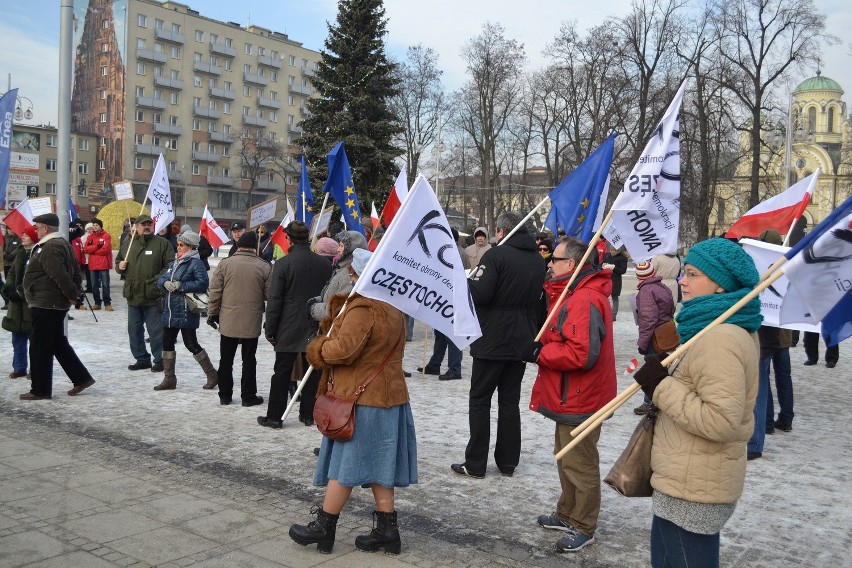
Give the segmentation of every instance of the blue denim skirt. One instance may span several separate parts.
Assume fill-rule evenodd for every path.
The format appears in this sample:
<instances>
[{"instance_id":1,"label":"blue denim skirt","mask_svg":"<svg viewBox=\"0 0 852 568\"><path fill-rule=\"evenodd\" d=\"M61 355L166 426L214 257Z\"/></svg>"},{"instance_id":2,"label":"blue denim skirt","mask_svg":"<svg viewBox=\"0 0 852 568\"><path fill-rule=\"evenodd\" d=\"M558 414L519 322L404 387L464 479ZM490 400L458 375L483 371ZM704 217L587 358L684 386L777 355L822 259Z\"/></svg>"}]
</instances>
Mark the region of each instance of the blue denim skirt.
<instances>
[{"instance_id":1,"label":"blue denim skirt","mask_svg":"<svg viewBox=\"0 0 852 568\"><path fill-rule=\"evenodd\" d=\"M355 432L352 438L346 442L334 441L323 437L313 482L317 486L325 486L331 478L343 486L354 487L363 484L378 484L385 487L405 487L418 482L416 439L413 416L409 402L395 407L383 408L355 405Z\"/></svg>"}]
</instances>

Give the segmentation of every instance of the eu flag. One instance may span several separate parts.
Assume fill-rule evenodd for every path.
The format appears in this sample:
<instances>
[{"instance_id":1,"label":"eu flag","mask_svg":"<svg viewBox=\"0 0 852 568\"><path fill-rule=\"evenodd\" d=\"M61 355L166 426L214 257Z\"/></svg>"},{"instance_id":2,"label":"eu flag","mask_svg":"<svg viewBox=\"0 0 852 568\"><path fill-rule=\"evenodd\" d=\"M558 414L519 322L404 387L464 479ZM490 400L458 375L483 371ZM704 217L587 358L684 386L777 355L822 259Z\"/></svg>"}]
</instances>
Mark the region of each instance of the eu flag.
<instances>
[{"instance_id":1,"label":"eu flag","mask_svg":"<svg viewBox=\"0 0 852 568\"><path fill-rule=\"evenodd\" d=\"M69 193L69 219L72 224L78 219L78 215L76 207L71 198Z\"/></svg>"},{"instance_id":2,"label":"eu flag","mask_svg":"<svg viewBox=\"0 0 852 568\"><path fill-rule=\"evenodd\" d=\"M313 215L313 197L310 185L306 160L304 156L300 156L299 160L301 164L301 174L298 191L299 195L297 205L296 216L296 220L302 221L310 227L312 223Z\"/></svg>"},{"instance_id":3,"label":"eu flag","mask_svg":"<svg viewBox=\"0 0 852 568\"><path fill-rule=\"evenodd\" d=\"M341 209L348 230L358 231L366 237L361 221L361 214L348 160L342 140L331 151L327 157L329 174L323 190L324 193L329 193Z\"/></svg>"},{"instance_id":4,"label":"eu flag","mask_svg":"<svg viewBox=\"0 0 852 568\"><path fill-rule=\"evenodd\" d=\"M551 208L544 225L556 235L559 228L569 236L578 237L588 243L594 233L594 223L602 196L606 190L605 184L610 170L614 149L614 142L618 132L614 132L609 138L550 192Z\"/></svg>"}]
</instances>

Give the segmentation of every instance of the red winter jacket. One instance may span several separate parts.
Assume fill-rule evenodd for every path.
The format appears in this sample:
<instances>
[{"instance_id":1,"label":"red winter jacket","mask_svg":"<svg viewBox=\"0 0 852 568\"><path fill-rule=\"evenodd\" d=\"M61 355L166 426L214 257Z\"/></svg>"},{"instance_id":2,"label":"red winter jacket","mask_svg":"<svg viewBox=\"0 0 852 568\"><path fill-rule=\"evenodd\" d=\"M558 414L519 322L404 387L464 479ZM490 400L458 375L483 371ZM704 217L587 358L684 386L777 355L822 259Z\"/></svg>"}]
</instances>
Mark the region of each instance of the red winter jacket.
<instances>
[{"instance_id":1,"label":"red winter jacket","mask_svg":"<svg viewBox=\"0 0 852 568\"><path fill-rule=\"evenodd\" d=\"M113 259L111 241L111 235L107 232L103 230L88 235L86 242L84 246L84 250L89 256L89 261L88 266L90 271L101 270L108 270L112 269Z\"/></svg>"},{"instance_id":2,"label":"red winter jacket","mask_svg":"<svg viewBox=\"0 0 852 568\"><path fill-rule=\"evenodd\" d=\"M617 387L611 309L608 298L612 288L611 271L592 268L587 264L541 338L543 345L538 360L538 373L532 392L529 408L557 422L568 424L579 424L615 397ZM544 285L550 310L571 277L567 275L549 280Z\"/></svg>"},{"instance_id":3,"label":"red winter jacket","mask_svg":"<svg viewBox=\"0 0 852 568\"><path fill-rule=\"evenodd\" d=\"M80 237L71 240L70 243L74 252L74 256L81 268L87 264L85 255L84 250L84 246L82 241Z\"/></svg>"}]
</instances>

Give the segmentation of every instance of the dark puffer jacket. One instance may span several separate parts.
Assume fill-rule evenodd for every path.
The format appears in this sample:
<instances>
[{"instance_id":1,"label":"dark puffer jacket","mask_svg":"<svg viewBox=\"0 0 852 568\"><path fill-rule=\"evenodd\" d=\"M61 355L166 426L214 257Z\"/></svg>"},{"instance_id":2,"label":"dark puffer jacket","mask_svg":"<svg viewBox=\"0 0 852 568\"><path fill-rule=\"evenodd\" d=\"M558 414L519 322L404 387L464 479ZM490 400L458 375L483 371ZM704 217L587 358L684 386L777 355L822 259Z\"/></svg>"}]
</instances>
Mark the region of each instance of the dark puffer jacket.
<instances>
[{"instance_id":1,"label":"dark puffer jacket","mask_svg":"<svg viewBox=\"0 0 852 568\"><path fill-rule=\"evenodd\" d=\"M68 310L72 302L82 295L82 274L70 243L63 239L58 233L54 232L46 236L33 247L24 275L23 286L26 301L31 308Z\"/></svg>"},{"instance_id":2,"label":"dark puffer jacket","mask_svg":"<svg viewBox=\"0 0 852 568\"><path fill-rule=\"evenodd\" d=\"M669 321L674 317L675 309L674 299L668 287L662 283L661 278L654 276L639 283L636 298L636 305L638 316L639 335L637 342L639 353L646 354L651 345L654 333L657 327Z\"/></svg>"},{"instance_id":3,"label":"dark puffer jacket","mask_svg":"<svg viewBox=\"0 0 852 568\"><path fill-rule=\"evenodd\" d=\"M545 260L538 254L534 238L525 231L518 231L499 246L493 247L485 252L469 280L470 289L483 335L471 345L471 357L490 360L522 360L523 349L536 335L545 318L546 302L542 288L546 272Z\"/></svg>"},{"instance_id":4,"label":"dark puffer jacket","mask_svg":"<svg viewBox=\"0 0 852 568\"><path fill-rule=\"evenodd\" d=\"M8 310L2 321L2 328L8 331L16 333L32 333L32 323L31 312L23 294L23 279L26 266L30 253L23 245L16 249L15 258L8 274L7 280L2 288L2 297L8 301Z\"/></svg>"},{"instance_id":5,"label":"dark puffer jacket","mask_svg":"<svg viewBox=\"0 0 852 568\"><path fill-rule=\"evenodd\" d=\"M192 313L188 308L186 301L186 293L195 292L207 292L209 283L207 272L196 250L192 250L175 260L158 280L156 285L164 292L166 301L162 315L162 326L170 328L182 328L197 329L200 325L200 314ZM164 286L167 281L180 281L180 289L175 292L167 292Z\"/></svg>"}]
</instances>

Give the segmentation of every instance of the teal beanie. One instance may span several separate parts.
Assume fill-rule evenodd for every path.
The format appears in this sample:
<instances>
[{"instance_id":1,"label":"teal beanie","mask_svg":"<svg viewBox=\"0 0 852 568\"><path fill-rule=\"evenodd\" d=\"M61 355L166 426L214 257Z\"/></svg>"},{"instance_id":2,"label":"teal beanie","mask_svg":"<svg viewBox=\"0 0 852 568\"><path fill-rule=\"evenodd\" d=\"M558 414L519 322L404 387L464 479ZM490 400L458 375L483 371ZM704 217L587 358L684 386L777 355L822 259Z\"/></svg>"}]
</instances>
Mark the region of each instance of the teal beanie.
<instances>
[{"instance_id":1,"label":"teal beanie","mask_svg":"<svg viewBox=\"0 0 852 568\"><path fill-rule=\"evenodd\" d=\"M723 238L714 238L696 244L688 251L683 263L693 265L722 287L727 292L732 292L744 288L752 288L758 284L760 276L752 259L738 244Z\"/></svg>"}]
</instances>

